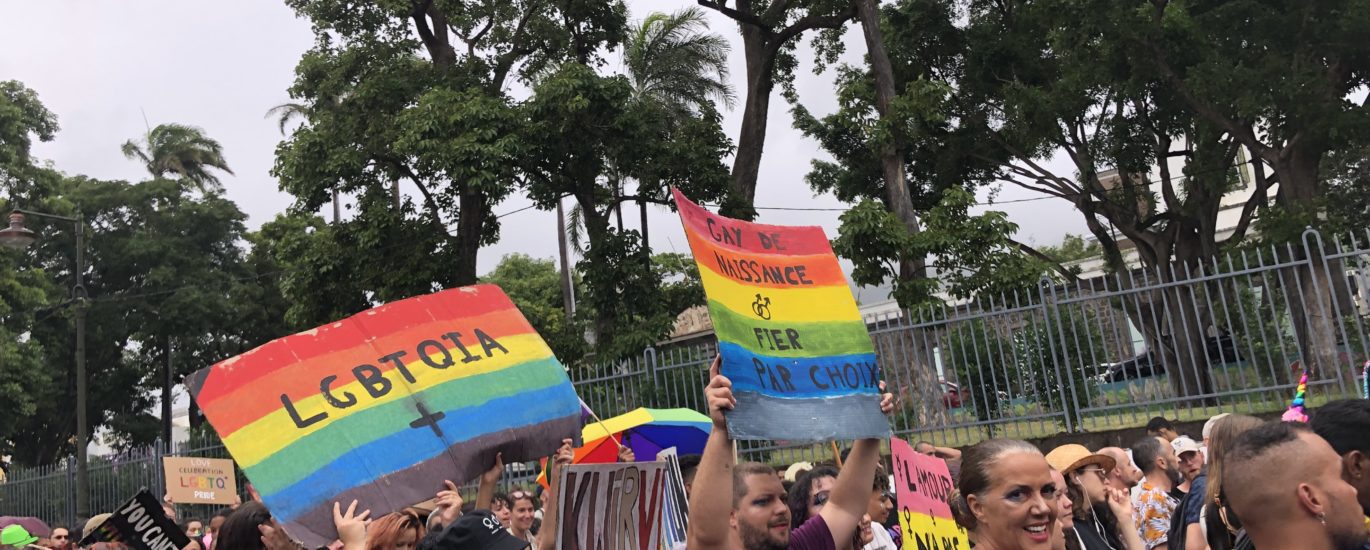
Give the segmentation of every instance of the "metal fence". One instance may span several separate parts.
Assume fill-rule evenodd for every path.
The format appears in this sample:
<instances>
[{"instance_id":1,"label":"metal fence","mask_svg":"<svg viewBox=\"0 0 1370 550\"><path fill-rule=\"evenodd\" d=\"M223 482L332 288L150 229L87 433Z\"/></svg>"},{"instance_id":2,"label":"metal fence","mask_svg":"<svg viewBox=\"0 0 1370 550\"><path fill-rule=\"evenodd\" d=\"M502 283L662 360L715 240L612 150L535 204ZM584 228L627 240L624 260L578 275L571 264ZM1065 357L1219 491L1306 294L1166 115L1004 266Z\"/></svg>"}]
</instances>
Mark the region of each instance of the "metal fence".
<instances>
[{"instance_id":1,"label":"metal fence","mask_svg":"<svg viewBox=\"0 0 1370 550\"><path fill-rule=\"evenodd\" d=\"M1309 371L1309 406L1358 393L1360 368L1370 347L1370 233L1336 236L1329 242L1310 228L1300 243L1233 251L1204 263L1162 270L1140 269L1072 281L1046 280L1034 287L934 309L892 312L869 321L870 333L884 377L901 401L892 421L896 436L948 446L965 446L989 437L1039 438L1072 431L1098 431L1143 425L1152 416L1198 421L1220 412L1269 412L1285 409L1300 372ZM703 409L703 389L716 344L696 341L692 344L667 344L645 350L639 357L573 369L570 375L582 400L603 418L642 407ZM73 519L74 462L67 460L47 467L14 469L0 489L0 514L33 515L62 524ZM92 460L92 509L106 511L142 486L162 490L161 450L154 448ZM774 441L742 441L737 444L741 458L777 464L830 460L840 444L802 444ZM535 463L508 466L504 485L529 485L538 470ZM221 446L204 444L177 449L182 456L227 456ZM183 517L207 518L212 508L180 507Z\"/></svg>"}]
</instances>

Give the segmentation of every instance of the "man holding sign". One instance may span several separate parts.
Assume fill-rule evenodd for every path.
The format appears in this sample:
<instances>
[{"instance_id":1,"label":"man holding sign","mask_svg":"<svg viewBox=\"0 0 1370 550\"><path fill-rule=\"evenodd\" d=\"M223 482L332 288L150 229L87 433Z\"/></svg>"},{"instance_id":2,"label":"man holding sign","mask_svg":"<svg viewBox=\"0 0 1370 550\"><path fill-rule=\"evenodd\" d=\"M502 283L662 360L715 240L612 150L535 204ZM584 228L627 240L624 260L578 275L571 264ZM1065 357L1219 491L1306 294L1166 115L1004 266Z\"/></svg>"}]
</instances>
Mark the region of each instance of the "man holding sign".
<instances>
[{"instance_id":1,"label":"man holding sign","mask_svg":"<svg viewBox=\"0 0 1370 550\"><path fill-rule=\"evenodd\" d=\"M739 405L730 379L720 373L720 361L717 357L710 369L710 381L706 389L706 402L714 425L694 480L690 497L688 535L690 549L767 549L833 550L848 547L856 538L871 498L871 482L878 467L880 439L861 439L855 443L826 503L819 514L791 532L790 511L785 502L786 491L774 469L759 463L734 464L734 444L729 432L730 421L724 414ZM879 410L886 414L893 410L894 400L891 394L880 395ZM731 506L726 507L719 501L724 498L731 498ZM883 392L883 381L877 385Z\"/></svg>"},{"instance_id":2,"label":"man holding sign","mask_svg":"<svg viewBox=\"0 0 1370 550\"><path fill-rule=\"evenodd\" d=\"M733 382L737 403L727 414L732 438L802 441L816 441L889 436L888 422L880 410L878 384L881 379L871 340L841 268L822 229L815 226L778 226L758 224L716 216L690 201L677 189L674 196L708 299L709 310L723 360L723 374Z\"/></svg>"}]
</instances>

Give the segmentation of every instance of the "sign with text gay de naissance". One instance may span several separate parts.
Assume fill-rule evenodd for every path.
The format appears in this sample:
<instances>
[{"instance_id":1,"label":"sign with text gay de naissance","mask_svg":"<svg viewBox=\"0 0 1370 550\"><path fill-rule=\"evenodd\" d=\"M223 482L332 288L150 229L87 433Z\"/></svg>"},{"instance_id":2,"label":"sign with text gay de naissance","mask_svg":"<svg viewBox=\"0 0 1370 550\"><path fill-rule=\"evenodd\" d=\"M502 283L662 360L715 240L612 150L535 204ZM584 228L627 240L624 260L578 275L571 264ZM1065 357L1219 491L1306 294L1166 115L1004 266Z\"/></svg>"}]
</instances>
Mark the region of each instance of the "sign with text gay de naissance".
<instances>
[{"instance_id":1,"label":"sign with text gay de naissance","mask_svg":"<svg viewBox=\"0 0 1370 550\"><path fill-rule=\"evenodd\" d=\"M718 216L693 203L676 188L675 199L708 299L708 308L719 343L723 374L731 379L738 405L727 415L730 435L737 439L817 441L890 436L889 424L879 407L880 374L873 346L848 284L821 227L763 225Z\"/></svg>"}]
</instances>

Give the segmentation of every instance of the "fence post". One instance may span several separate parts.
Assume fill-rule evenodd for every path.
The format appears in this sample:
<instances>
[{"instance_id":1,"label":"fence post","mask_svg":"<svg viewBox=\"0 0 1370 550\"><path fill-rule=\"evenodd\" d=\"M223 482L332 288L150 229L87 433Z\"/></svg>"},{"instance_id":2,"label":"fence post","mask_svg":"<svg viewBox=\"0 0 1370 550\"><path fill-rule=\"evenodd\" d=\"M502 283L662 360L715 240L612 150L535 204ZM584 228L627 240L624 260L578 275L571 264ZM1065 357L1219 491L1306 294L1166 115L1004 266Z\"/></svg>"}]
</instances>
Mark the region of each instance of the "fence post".
<instances>
[{"instance_id":1,"label":"fence post","mask_svg":"<svg viewBox=\"0 0 1370 550\"><path fill-rule=\"evenodd\" d=\"M75 475L75 455L69 455L66 461L67 470L67 474L65 478L65 491L63 491L66 496L63 513L65 522L74 529L76 528L75 505L76 498Z\"/></svg>"},{"instance_id":2,"label":"fence post","mask_svg":"<svg viewBox=\"0 0 1370 550\"><path fill-rule=\"evenodd\" d=\"M657 354L654 346L648 346L643 350L642 357L643 363L650 377L651 383L651 391L649 399L649 403L652 408L663 408L659 394L661 387L658 377L657 360Z\"/></svg>"},{"instance_id":3,"label":"fence post","mask_svg":"<svg viewBox=\"0 0 1370 550\"><path fill-rule=\"evenodd\" d=\"M1038 289L1044 323L1047 325L1049 346L1051 353L1051 360L1054 365L1059 384L1064 389L1067 385L1067 379L1071 399L1076 405L1073 416L1070 407L1066 407L1066 397L1062 396L1061 404L1062 414L1065 419L1066 432L1074 432L1081 422L1080 418L1074 418L1074 415L1079 415L1079 408L1074 381L1074 376L1063 376L1061 361L1057 355L1057 346L1064 346L1065 338L1060 322L1053 322L1052 310L1056 305L1056 288L1049 276L1043 275L1039 282ZM1051 291L1051 299L1049 303L1046 293L1048 287ZM1056 325L1056 331L1051 330L1052 325Z\"/></svg>"}]
</instances>

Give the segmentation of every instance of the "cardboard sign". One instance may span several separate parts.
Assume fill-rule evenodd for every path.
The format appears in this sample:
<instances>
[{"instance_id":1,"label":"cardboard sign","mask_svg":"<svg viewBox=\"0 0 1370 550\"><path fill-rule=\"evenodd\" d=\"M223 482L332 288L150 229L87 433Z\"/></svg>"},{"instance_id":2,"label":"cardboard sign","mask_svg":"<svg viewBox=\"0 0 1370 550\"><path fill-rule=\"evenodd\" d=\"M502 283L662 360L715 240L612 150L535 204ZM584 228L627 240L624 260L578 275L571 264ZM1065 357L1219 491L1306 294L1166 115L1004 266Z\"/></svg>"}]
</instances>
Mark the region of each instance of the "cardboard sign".
<instances>
[{"instance_id":1,"label":"cardboard sign","mask_svg":"<svg viewBox=\"0 0 1370 550\"><path fill-rule=\"evenodd\" d=\"M902 548L924 549L969 550L969 542L966 531L955 522L947 501L954 488L954 483L945 462L941 459L917 453L909 443L899 438L891 438L891 446L899 519L903 541Z\"/></svg>"},{"instance_id":2,"label":"cardboard sign","mask_svg":"<svg viewBox=\"0 0 1370 550\"><path fill-rule=\"evenodd\" d=\"M729 433L734 439L808 441L889 437L888 419L880 411L878 386L881 376L867 328L827 238L821 227L763 225L717 216L696 205L674 189L676 203L699 270L722 359L722 373L731 379L737 405L728 415Z\"/></svg>"},{"instance_id":3,"label":"cardboard sign","mask_svg":"<svg viewBox=\"0 0 1370 550\"><path fill-rule=\"evenodd\" d=\"M476 285L398 301L366 311L345 320L271 342L249 352L195 373L188 382L193 396L267 506L289 534L309 547L323 546L336 538L332 515L334 501L346 505L355 499L376 517L431 498L445 479L466 482L491 466L498 451L509 464L552 455L564 437L580 438L580 404L563 366L502 290L493 285Z\"/></svg>"},{"instance_id":4,"label":"cardboard sign","mask_svg":"<svg viewBox=\"0 0 1370 550\"><path fill-rule=\"evenodd\" d=\"M113 511L112 515L78 543L83 547L101 542L115 542L124 544L140 550L181 550L190 544L190 540L175 522L166 516L159 501L144 488L130 500Z\"/></svg>"},{"instance_id":5,"label":"cardboard sign","mask_svg":"<svg viewBox=\"0 0 1370 550\"><path fill-rule=\"evenodd\" d=\"M556 548L563 550L618 550L658 548L662 541L661 523L667 473L666 464L655 462L613 464L571 465L563 468L558 506L559 520Z\"/></svg>"},{"instance_id":6,"label":"cardboard sign","mask_svg":"<svg viewBox=\"0 0 1370 550\"><path fill-rule=\"evenodd\" d=\"M656 460L666 466L666 479L662 510L662 548L669 550L686 547L688 531L688 499L685 489L676 447L671 447L658 453Z\"/></svg>"},{"instance_id":7,"label":"cardboard sign","mask_svg":"<svg viewBox=\"0 0 1370 550\"><path fill-rule=\"evenodd\" d=\"M180 504L234 504L237 494L236 479L233 460L224 459L189 457L163 457L167 492L173 502Z\"/></svg>"}]
</instances>

